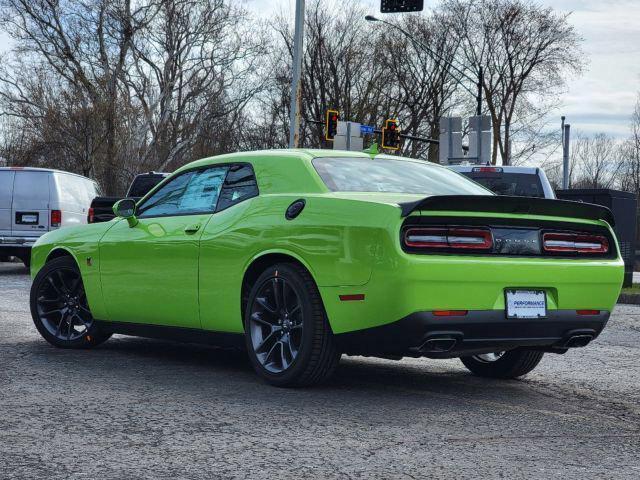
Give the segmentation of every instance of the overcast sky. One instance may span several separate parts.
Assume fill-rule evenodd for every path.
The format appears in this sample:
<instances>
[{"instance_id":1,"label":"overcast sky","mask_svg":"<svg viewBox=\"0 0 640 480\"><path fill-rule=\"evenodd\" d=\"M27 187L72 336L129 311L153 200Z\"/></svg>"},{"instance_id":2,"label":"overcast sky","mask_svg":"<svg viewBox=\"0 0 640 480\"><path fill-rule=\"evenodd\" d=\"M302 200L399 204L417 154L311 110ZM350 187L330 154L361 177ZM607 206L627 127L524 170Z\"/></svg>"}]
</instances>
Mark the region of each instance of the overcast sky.
<instances>
[{"instance_id":1,"label":"overcast sky","mask_svg":"<svg viewBox=\"0 0 640 480\"><path fill-rule=\"evenodd\" d=\"M640 0L542 0L541 3L566 12L571 12L570 21L584 38L584 50L590 62L583 76L569 80L569 90L564 98L564 104L561 110L550 112L550 118L559 120L560 115L566 115L573 128L589 134L603 132L619 137L628 136L630 119L640 87ZM262 15L267 15L271 12L283 8L292 12L296 0L245 0L248 7ZM363 4L371 5L371 13L378 13L379 0L362 0ZM0 33L0 51L7 50L9 43L7 37ZM424 0L427 8L438 3L434 0Z\"/></svg>"}]
</instances>

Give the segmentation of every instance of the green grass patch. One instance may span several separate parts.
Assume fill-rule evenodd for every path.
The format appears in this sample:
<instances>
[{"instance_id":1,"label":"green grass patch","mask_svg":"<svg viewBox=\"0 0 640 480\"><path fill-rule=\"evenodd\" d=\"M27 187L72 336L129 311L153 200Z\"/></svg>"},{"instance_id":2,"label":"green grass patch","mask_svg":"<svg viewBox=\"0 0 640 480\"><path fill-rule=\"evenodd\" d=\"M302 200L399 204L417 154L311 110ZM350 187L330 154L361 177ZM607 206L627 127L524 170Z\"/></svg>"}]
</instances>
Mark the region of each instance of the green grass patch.
<instances>
[{"instance_id":1,"label":"green grass patch","mask_svg":"<svg viewBox=\"0 0 640 480\"><path fill-rule=\"evenodd\" d=\"M640 295L640 284L633 284L633 286L632 287L624 288L622 289L622 293L625 294L636 294Z\"/></svg>"}]
</instances>

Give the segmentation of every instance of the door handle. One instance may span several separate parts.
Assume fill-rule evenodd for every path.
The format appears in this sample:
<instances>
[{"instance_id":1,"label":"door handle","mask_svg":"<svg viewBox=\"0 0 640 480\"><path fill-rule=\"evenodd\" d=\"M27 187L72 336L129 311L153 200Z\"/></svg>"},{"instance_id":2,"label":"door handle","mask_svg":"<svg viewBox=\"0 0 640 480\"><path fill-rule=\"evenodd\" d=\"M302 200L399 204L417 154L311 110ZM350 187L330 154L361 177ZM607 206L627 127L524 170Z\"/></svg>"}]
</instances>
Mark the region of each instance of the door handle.
<instances>
[{"instance_id":1,"label":"door handle","mask_svg":"<svg viewBox=\"0 0 640 480\"><path fill-rule=\"evenodd\" d=\"M185 227L184 232L187 234L194 234L198 232L201 226L199 225L201 224L196 224L192 225Z\"/></svg>"}]
</instances>

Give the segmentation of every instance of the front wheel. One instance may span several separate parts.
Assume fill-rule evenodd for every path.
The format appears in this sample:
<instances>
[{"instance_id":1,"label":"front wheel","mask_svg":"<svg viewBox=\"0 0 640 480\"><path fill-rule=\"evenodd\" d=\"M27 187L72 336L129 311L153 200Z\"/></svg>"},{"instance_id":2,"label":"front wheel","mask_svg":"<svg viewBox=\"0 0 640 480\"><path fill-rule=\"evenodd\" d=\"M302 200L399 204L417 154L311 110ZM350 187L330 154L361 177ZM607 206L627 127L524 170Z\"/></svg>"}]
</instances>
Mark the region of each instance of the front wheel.
<instances>
[{"instance_id":1,"label":"front wheel","mask_svg":"<svg viewBox=\"0 0 640 480\"><path fill-rule=\"evenodd\" d=\"M250 292L245 312L245 330L246 344L250 360L256 372L270 384L283 387L294 387L315 385L327 379L334 371L339 361L340 355L336 349L331 329L328 323L318 289L309 273L301 266L289 262L271 266L260 275Z\"/></svg>"},{"instance_id":2,"label":"front wheel","mask_svg":"<svg viewBox=\"0 0 640 480\"><path fill-rule=\"evenodd\" d=\"M483 377L508 379L520 377L532 371L539 363L543 356L543 352L527 350L512 350L512 351L483 354L460 358L465 367L476 375Z\"/></svg>"},{"instance_id":3,"label":"front wheel","mask_svg":"<svg viewBox=\"0 0 640 480\"><path fill-rule=\"evenodd\" d=\"M80 271L74 260L70 257L60 257L47 262L36 276L31 287L30 298L31 313L35 326L43 338L53 345L62 348L86 348L95 346L107 340L111 335L101 332L97 327L88 306Z\"/></svg>"}]
</instances>

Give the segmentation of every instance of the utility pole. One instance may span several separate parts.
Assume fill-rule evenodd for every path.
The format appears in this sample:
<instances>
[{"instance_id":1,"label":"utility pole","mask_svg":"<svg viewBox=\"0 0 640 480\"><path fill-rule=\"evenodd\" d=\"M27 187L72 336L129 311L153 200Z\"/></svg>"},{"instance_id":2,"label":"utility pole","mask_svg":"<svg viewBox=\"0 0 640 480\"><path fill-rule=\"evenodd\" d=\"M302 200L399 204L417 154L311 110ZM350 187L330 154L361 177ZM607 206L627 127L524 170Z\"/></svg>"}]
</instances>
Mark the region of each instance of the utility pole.
<instances>
[{"instance_id":1,"label":"utility pole","mask_svg":"<svg viewBox=\"0 0 640 480\"><path fill-rule=\"evenodd\" d=\"M477 87L478 85L477 106L477 111L476 116L482 116L482 108L483 90L483 86L484 76L483 67L480 65L478 75L478 82Z\"/></svg>"},{"instance_id":2,"label":"utility pole","mask_svg":"<svg viewBox=\"0 0 640 480\"><path fill-rule=\"evenodd\" d=\"M564 124L564 116L563 118L563 189L569 189L569 159L570 137L570 124Z\"/></svg>"},{"instance_id":3,"label":"utility pole","mask_svg":"<svg viewBox=\"0 0 640 480\"><path fill-rule=\"evenodd\" d=\"M294 49L291 88L290 115L289 148L297 148L299 144L300 110L301 108L301 88L300 83L302 64L304 30L305 8L305 0L296 0L295 26L294 35Z\"/></svg>"}]
</instances>

